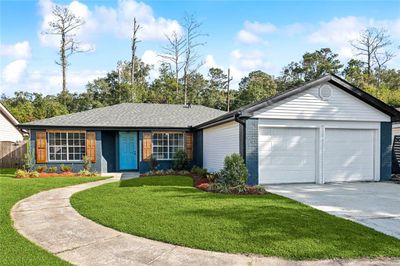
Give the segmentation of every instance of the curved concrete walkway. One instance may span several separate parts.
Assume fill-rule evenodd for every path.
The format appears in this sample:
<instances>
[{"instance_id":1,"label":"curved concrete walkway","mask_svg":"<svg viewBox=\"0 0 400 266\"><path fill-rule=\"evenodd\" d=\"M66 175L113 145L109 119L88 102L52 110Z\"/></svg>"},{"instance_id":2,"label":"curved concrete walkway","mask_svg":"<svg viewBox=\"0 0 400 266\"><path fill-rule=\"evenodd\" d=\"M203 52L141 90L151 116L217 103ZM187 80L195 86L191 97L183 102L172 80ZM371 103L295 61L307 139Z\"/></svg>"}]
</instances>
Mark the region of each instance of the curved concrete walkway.
<instances>
[{"instance_id":1,"label":"curved concrete walkway","mask_svg":"<svg viewBox=\"0 0 400 266\"><path fill-rule=\"evenodd\" d=\"M119 232L110 228L105 227L83 217L71 207L69 200L72 194L87 189L111 182L117 182L120 178L120 174L115 174L113 178L100 181L44 191L22 200L13 207L11 213L14 225L18 232L33 242L59 257L73 264L80 265L200 265L327 265L400 265L400 259L368 260L370 259L356 260L291 261L272 257L264 257L222 253L187 248L151 240Z\"/></svg>"}]
</instances>

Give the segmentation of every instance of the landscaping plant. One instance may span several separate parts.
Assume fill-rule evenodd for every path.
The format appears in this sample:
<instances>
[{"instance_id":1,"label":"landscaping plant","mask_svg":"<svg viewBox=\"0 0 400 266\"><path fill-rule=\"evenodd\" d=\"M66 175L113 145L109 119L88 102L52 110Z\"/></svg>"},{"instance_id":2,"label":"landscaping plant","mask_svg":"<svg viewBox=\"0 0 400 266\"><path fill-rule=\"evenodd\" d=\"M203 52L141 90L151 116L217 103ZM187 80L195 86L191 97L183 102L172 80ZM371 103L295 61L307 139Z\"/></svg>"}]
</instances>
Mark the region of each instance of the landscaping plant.
<instances>
[{"instance_id":1,"label":"landscaping plant","mask_svg":"<svg viewBox=\"0 0 400 266\"><path fill-rule=\"evenodd\" d=\"M71 166L66 166L68 165L61 164L60 169L62 172L71 172L72 168Z\"/></svg>"},{"instance_id":2,"label":"landscaping plant","mask_svg":"<svg viewBox=\"0 0 400 266\"><path fill-rule=\"evenodd\" d=\"M26 171L21 169L17 169L19 170L16 170L15 175L16 178L25 178L29 177L29 173Z\"/></svg>"},{"instance_id":3,"label":"landscaping plant","mask_svg":"<svg viewBox=\"0 0 400 266\"><path fill-rule=\"evenodd\" d=\"M195 165L195 166L192 167L191 172L191 173L199 176L200 177L206 177L208 172L207 173L207 169L202 168Z\"/></svg>"},{"instance_id":4,"label":"landscaping plant","mask_svg":"<svg viewBox=\"0 0 400 266\"><path fill-rule=\"evenodd\" d=\"M156 156L152 156L150 160L148 162L149 167L151 172L152 172L156 171L158 164L158 162L155 157Z\"/></svg>"},{"instance_id":5,"label":"landscaping plant","mask_svg":"<svg viewBox=\"0 0 400 266\"><path fill-rule=\"evenodd\" d=\"M218 176L217 181L219 183L225 184L230 187L241 185L245 185L247 181L248 176L248 172L242 156L234 152L233 154L226 156L224 162L224 168L220 172Z\"/></svg>"},{"instance_id":6,"label":"landscaping plant","mask_svg":"<svg viewBox=\"0 0 400 266\"><path fill-rule=\"evenodd\" d=\"M47 166L43 165L38 166L36 167L36 171L40 173L45 172L47 170Z\"/></svg>"},{"instance_id":7,"label":"landscaping plant","mask_svg":"<svg viewBox=\"0 0 400 266\"><path fill-rule=\"evenodd\" d=\"M26 145L26 149L27 149L25 154L24 155L24 167L23 165L24 170L28 171L28 172L33 170L34 168L34 158L33 153L30 146L30 141L28 140Z\"/></svg>"},{"instance_id":8,"label":"landscaping plant","mask_svg":"<svg viewBox=\"0 0 400 266\"><path fill-rule=\"evenodd\" d=\"M177 151L176 152L173 159L173 169L177 171L183 170L187 170L189 167L189 162L187 154L184 150L181 149Z\"/></svg>"},{"instance_id":9,"label":"landscaping plant","mask_svg":"<svg viewBox=\"0 0 400 266\"><path fill-rule=\"evenodd\" d=\"M92 163L90 160L87 156L84 156L83 159L83 169L89 171L91 171Z\"/></svg>"},{"instance_id":10,"label":"landscaping plant","mask_svg":"<svg viewBox=\"0 0 400 266\"><path fill-rule=\"evenodd\" d=\"M47 172L52 173L56 173L58 169L57 166L50 166L52 167L48 167Z\"/></svg>"}]
</instances>

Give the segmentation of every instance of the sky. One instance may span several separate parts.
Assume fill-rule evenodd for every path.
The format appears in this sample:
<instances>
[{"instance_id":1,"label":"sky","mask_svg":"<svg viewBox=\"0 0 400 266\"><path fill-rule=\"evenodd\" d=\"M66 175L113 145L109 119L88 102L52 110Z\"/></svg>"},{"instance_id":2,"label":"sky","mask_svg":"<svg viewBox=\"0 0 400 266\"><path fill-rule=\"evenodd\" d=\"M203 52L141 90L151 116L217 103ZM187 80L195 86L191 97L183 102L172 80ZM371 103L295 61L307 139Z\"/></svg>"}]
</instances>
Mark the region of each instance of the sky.
<instances>
[{"instance_id":1,"label":"sky","mask_svg":"<svg viewBox=\"0 0 400 266\"><path fill-rule=\"evenodd\" d=\"M58 58L57 49L59 42L57 36L43 35L52 19L51 10L55 4L68 6L73 13L84 19L86 23L76 34L82 45L92 51L88 53L70 56L67 79L69 91L82 92L89 81L102 76L115 68L118 60L130 60L130 40L133 18L136 17L142 28L139 32L138 56L145 62L153 66L150 79L157 75L162 47L167 45L165 35L182 31L182 23L185 13L192 14L202 23L201 30L208 35L202 39L206 44L198 50L203 57L204 65L200 71L206 74L209 67L220 67L225 71L230 67L234 86L251 71L261 70L275 76L279 75L282 67L293 61L299 61L305 52L311 52L324 47L329 47L339 54L340 60L344 63L356 54L349 42L356 39L361 31L369 27L385 28L392 37L393 49L400 45L400 1L221 1L142 1L130 0L108 1L62 1L56 0L22 1L0 0L0 94L4 93L9 96L19 90L49 94L57 94L61 89L61 69L55 62ZM389 67L400 69L400 54L389 63Z\"/></svg>"}]
</instances>

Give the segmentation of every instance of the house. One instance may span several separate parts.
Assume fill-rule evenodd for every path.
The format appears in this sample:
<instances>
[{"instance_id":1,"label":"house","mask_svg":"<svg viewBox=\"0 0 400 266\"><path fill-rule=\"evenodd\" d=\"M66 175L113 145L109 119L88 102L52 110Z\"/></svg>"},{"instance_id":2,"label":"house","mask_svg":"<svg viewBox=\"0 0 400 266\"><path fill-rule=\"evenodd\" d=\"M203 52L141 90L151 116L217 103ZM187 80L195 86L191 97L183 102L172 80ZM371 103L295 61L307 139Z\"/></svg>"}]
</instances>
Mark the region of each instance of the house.
<instances>
[{"instance_id":1,"label":"house","mask_svg":"<svg viewBox=\"0 0 400 266\"><path fill-rule=\"evenodd\" d=\"M10 112L0 103L0 142L3 141L14 142L18 142L23 140L23 134L21 130L17 128L18 122Z\"/></svg>"},{"instance_id":2,"label":"house","mask_svg":"<svg viewBox=\"0 0 400 266\"><path fill-rule=\"evenodd\" d=\"M153 155L159 162L162 169L170 168L174 151L185 148L193 164L206 168L210 171L216 171L222 168L225 156L234 153L239 153L244 157L249 173L249 184L298 183L317 183L355 181L376 181L389 179L391 175L391 140L392 122L400 121L400 113L372 96L334 75L328 75L319 79L265 100L248 105L228 113L201 106L186 107L179 105L151 104L121 104L23 124L22 127L30 130L32 146L35 150L36 164L69 164L76 168L81 168L84 154L93 161L95 170L100 172L134 170L145 172L149 170L148 161Z\"/></svg>"}]
</instances>

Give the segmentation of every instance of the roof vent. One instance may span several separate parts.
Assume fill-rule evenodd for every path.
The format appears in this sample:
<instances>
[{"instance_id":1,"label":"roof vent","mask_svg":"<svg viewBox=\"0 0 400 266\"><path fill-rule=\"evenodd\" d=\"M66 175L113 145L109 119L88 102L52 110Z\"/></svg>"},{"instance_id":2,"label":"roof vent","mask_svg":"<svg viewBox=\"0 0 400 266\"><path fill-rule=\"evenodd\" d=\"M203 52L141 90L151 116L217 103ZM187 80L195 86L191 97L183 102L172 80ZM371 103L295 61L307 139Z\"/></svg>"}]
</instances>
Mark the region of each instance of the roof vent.
<instances>
[{"instance_id":1,"label":"roof vent","mask_svg":"<svg viewBox=\"0 0 400 266\"><path fill-rule=\"evenodd\" d=\"M330 98L332 93L332 89L330 85L326 84L322 85L319 89L319 95L322 100L326 100Z\"/></svg>"}]
</instances>

